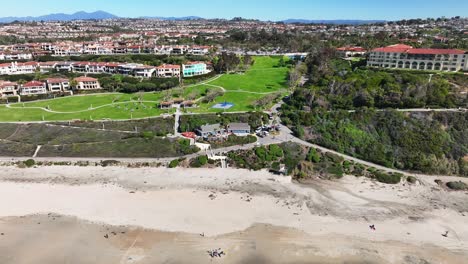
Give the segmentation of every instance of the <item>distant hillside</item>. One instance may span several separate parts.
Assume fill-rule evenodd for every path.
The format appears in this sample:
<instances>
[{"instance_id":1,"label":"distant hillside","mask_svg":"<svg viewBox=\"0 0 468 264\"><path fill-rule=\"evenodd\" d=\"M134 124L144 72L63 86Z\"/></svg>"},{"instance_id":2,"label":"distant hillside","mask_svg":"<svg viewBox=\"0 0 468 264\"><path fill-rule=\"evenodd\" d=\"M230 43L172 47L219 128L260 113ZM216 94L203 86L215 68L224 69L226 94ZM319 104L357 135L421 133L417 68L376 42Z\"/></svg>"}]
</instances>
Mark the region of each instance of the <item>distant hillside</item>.
<instances>
[{"instance_id":1,"label":"distant hillside","mask_svg":"<svg viewBox=\"0 0 468 264\"><path fill-rule=\"evenodd\" d=\"M204 19L201 17L195 16L177 17L166 17L154 16L156 17L150 16L143 16L139 18L148 19L156 19L172 21L178 21L189 20L193 20Z\"/></svg>"},{"instance_id":2,"label":"distant hillside","mask_svg":"<svg viewBox=\"0 0 468 264\"><path fill-rule=\"evenodd\" d=\"M0 18L0 23L10 23L14 21L61 21L82 20L89 20L94 19L99 20L104 19L119 18L112 14L102 11L98 11L90 13L85 12L81 11L73 14L69 14L59 13L46 15L35 17L27 16L29 17L6 17Z\"/></svg>"},{"instance_id":3,"label":"distant hillside","mask_svg":"<svg viewBox=\"0 0 468 264\"><path fill-rule=\"evenodd\" d=\"M387 22L384 20L317 20L297 19L289 19L281 21L287 24L297 23L308 24L331 24L340 25L344 24L349 25L355 25L370 24L374 23Z\"/></svg>"}]
</instances>

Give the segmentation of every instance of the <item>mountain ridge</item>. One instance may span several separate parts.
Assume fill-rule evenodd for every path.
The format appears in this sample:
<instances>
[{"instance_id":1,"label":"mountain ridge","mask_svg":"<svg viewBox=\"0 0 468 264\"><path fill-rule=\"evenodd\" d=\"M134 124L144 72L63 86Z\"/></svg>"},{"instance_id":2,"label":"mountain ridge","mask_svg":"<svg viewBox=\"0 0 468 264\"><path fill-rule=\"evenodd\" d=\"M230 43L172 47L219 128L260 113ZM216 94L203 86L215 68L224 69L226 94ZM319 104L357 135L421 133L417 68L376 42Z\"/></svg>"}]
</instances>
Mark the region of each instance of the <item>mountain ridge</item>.
<instances>
[{"instance_id":1,"label":"mountain ridge","mask_svg":"<svg viewBox=\"0 0 468 264\"><path fill-rule=\"evenodd\" d=\"M33 17L34 16L20 17L4 17L0 18L0 23L10 23L15 21L19 21L24 22L29 21L33 22L36 21L61 21L84 20L90 20L94 19L99 20L104 19L119 18L114 15L104 11L98 11L87 13L89 12L81 11L72 14L56 13L45 15Z\"/></svg>"},{"instance_id":2,"label":"mountain ridge","mask_svg":"<svg viewBox=\"0 0 468 264\"><path fill-rule=\"evenodd\" d=\"M91 12L79 11L72 14L56 13L39 16L13 17L14 16L6 17L0 17L0 23L10 23L16 21L24 22L51 21L62 21L85 20L98 20L120 18L120 17L105 11L97 10L99 11ZM287 19L277 22L282 22L288 24L296 23L309 24L345 24L358 25L385 22L384 20L370 20L348 19L324 20L298 19ZM204 19L204 18L197 16L170 17L156 16L140 16L139 19L156 19L172 21L195 20Z\"/></svg>"}]
</instances>

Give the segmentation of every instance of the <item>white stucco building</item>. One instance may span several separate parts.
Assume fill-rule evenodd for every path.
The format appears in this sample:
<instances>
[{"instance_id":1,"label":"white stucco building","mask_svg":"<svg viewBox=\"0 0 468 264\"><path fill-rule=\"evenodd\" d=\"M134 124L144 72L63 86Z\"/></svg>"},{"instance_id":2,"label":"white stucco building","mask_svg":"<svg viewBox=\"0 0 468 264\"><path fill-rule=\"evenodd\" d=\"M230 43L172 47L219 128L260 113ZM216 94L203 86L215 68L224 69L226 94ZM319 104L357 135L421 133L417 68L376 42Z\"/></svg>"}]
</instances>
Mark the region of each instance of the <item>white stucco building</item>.
<instances>
[{"instance_id":1,"label":"white stucco building","mask_svg":"<svg viewBox=\"0 0 468 264\"><path fill-rule=\"evenodd\" d=\"M467 52L463 50L453 49L436 49L414 48L411 46L399 44L389 46L375 49L370 52L367 64L367 66L374 67L410 69L417 70L453 71L468 70L468 63L467 65L468 56Z\"/></svg>"}]
</instances>

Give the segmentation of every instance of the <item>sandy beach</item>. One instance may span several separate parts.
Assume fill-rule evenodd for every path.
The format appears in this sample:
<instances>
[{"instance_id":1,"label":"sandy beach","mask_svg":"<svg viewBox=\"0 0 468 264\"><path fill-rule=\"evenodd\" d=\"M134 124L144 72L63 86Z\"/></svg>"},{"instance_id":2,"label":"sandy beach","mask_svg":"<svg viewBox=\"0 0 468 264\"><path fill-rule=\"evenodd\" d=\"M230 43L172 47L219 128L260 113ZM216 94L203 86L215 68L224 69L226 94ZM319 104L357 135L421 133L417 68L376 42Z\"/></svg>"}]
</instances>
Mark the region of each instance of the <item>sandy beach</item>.
<instances>
[{"instance_id":1,"label":"sandy beach","mask_svg":"<svg viewBox=\"0 0 468 264\"><path fill-rule=\"evenodd\" d=\"M418 184L385 185L363 178L347 176L338 181L311 180L307 183L292 183L289 177L276 176L264 171L256 172L233 169L188 169L56 166L21 169L14 167L1 167L0 176L0 263L207 263L212 261L222 263L464 263L468 256L468 193L450 191L437 185L432 177L420 178ZM212 260L205 251L219 247L226 251L226 256ZM373 223L375 231L369 228Z\"/></svg>"}]
</instances>

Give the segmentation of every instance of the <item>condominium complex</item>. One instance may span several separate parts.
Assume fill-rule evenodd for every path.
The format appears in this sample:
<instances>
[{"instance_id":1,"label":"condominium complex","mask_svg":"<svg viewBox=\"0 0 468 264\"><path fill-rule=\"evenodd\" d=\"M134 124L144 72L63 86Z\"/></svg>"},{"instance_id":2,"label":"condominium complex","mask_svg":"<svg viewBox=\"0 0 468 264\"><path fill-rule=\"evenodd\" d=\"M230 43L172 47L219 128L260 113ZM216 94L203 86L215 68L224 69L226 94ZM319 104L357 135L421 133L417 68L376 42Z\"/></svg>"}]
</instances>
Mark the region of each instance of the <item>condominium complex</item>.
<instances>
[{"instance_id":1,"label":"condominium complex","mask_svg":"<svg viewBox=\"0 0 468 264\"><path fill-rule=\"evenodd\" d=\"M82 77L75 78L74 80L76 83L75 89L78 90L93 90L102 89L98 80L94 78L82 76Z\"/></svg>"},{"instance_id":2,"label":"condominium complex","mask_svg":"<svg viewBox=\"0 0 468 264\"><path fill-rule=\"evenodd\" d=\"M4 98L12 96L17 96L45 94L59 93L68 92L72 90L78 91L81 90L94 90L101 89L100 83L97 79L83 76L73 79L76 83L74 87L72 87L70 80L66 78L48 78L42 81L33 80L22 85L16 82L13 82L0 80L0 98Z\"/></svg>"},{"instance_id":3,"label":"condominium complex","mask_svg":"<svg viewBox=\"0 0 468 264\"><path fill-rule=\"evenodd\" d=\"M0 97L14 96L18 95L18 85L16 82L4 81L0 80Z\"/></svg>"},{"instance_id":4,"label":"condominium complex","mask_svg":"<svg viewBox=\"0 0 468 264\"><path fill-rule=\"evenodd\" d=\"M182 65L183 76L186 77L190 77L202 75L206 74L210 72L207 68L207 64L203 62L189 62L187 63Z\"/></svg>"},{"instance_id":5,"label":"condominium complex","mask_svg":"<svg viewBox=\"0 0 468 264\"><path fill-rule=\"evenodd\" d=\"M156 67L156 76L161 78L178 77L180 76L180 69L181 69L180 65L164 64L163 65Z\"/></svg>"},{"instance_id":6,"label":"condominium complex","mask_svg":"<svg viewBox=\"0 0 468 264\"><path fill-rule=\"evenodd\" d=\"M467 65L468 56L467 52L463 50L453 49L434 49L414 48L411 46L401 44L398 44L385 47L377 48L371 51L368 59L367 66L387 68L396 68L418 70L450 71L454 72L462 70L468 70L468 63Z\"/></svg>"},{"instance_id":7,"label":"condominium complex","mask_svg":"<svg viewBox=\"0 0 468 264\"><path fill-rule=\"evenodd\" d=\"M24 95L45 94L47 93L46 84L42 82L38 81L31 81L21 86L20 91L21 94Z\"/></svg>"},{"instance_id":8,"label":"condominium complex","mask_svg":"<svg viewBox=\"0 0 468 264\"><path fill-rule=\"evenodd\" d=\"M68 79L64 78L49 78L45 80L49 91L52 92L62 92L70 90L70 83Z\"/></svg>"},{"instance_id":9,"label":"condominium complex","mask_svg":"<svg viewBox=\"0 0 468 264\"><path fill-rule=\"evenodd\" d=\"M27 62L23 63L19 62L13 62L0 64L0 75L8 75L31 74L38 70L43 73L54 71L61 72L72 72L86 74L99 74L103 73L128 75L136 77L147 78L155 77L166 78L179 77L181 74L181 66L179 65L164 64L158 67L141 64L133 63L96 62L86 62L88 61L74 62L48 61L50 62ZM207 64L203 62L190 62L182 66L184 77L189 77L206 74L211 71L207 68Z\"/></svg>"}]
</instances>

